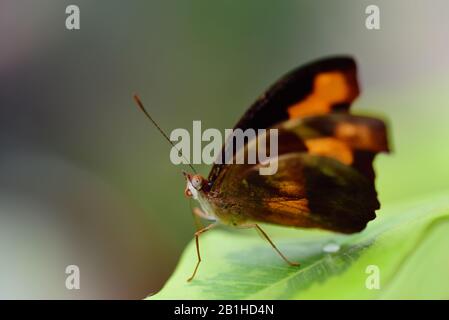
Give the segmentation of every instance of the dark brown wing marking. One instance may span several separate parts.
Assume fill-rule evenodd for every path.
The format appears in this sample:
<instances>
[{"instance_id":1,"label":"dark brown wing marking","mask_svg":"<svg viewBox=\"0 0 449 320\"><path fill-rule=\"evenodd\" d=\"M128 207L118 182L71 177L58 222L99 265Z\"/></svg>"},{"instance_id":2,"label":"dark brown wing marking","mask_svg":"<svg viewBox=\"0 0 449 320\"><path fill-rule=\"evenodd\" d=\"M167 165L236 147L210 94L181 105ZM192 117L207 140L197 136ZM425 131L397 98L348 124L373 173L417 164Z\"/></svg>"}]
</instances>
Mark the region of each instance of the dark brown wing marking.
<instances>
[{"instance_id":1,"label":"dark brown wing marking","mask_svg":"<svg viewBox=\"0 0 449 320\"><path fill-rule=\"evenodd\" d=\"M295 132L304 142L310 154L330 157L336 159L345 164L352 166L374 183L374 172L372 166L373 159L378 152L389 152L386 126L384 121L376 118L350 115L351 114L334 113L326 115L288 121L280 125L281 128Z\"/></svg>"},{"instance_id":2,"label":"dark brown wing marking","mask_svg":"<svg viewBox=\"0 0 449 320\"><path fill-rule=\"evenodd\" d=\"M352 233L364 229L367 223L376 217L374 212L379 206L373 185L363 176L355 170L331 158L310 155L305 153L291 153L279 157L279 168L276 174L269 176L259 175L258 166L250 168L237 165L230 166L227 179L222 182L219 192L211 191L210 199L216 208L216 214L232 221L254 221L306 228L318 228L336 231L344 233Z\"/></svg>"}]
</instances>

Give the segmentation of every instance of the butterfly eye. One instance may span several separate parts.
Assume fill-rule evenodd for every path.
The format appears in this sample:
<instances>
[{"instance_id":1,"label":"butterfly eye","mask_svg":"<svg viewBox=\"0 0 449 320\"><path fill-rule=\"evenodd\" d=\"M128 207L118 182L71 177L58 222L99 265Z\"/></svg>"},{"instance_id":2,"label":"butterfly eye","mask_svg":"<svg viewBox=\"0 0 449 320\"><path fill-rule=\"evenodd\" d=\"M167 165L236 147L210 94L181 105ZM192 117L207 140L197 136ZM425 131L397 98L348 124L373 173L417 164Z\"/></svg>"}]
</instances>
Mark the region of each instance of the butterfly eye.
<instances>
[{"instance_id":1,"label":"butterfly eye","mask_svg":"<svg viewBox=\"0 0 449 320\"><path fill-rule=\"evenodd\" d=\"M201 189L203 180L201 176L196 175L192 177L191 182L192 185L195 189L199 190Z\"/></svg>"}]
</instances>

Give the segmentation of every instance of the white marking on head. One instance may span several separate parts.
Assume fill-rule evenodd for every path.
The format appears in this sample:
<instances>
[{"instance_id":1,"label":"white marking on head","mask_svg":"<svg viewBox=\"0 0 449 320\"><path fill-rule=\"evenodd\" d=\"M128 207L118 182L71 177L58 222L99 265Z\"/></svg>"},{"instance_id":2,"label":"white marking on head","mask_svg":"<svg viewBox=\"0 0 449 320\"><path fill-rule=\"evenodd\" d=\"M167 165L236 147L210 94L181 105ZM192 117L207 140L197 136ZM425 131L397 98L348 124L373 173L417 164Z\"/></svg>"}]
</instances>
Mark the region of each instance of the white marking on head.
<instances>
[{"instance_id":1,"label":"white marking on head","mask_svg":"<svg viewBox=\"0 0 449 320\"><path fill-rule=\"evenodd\" d=\"M198 175L194 175L190 180L193 187L198 190L202 190L201 189L203 185L203 179L202 177Z\"/></svg>"},{"instance_id":2,"label":"white marking on head","mask_svg":"<svg viewBox=\"0 0 449 320\"><path fill-rule=\"evenodd\" d=\"M193 199L198 200L198 190L194 187L189 179L187 179L187 187L191 194Z\"/></svg>"}]
</instances>

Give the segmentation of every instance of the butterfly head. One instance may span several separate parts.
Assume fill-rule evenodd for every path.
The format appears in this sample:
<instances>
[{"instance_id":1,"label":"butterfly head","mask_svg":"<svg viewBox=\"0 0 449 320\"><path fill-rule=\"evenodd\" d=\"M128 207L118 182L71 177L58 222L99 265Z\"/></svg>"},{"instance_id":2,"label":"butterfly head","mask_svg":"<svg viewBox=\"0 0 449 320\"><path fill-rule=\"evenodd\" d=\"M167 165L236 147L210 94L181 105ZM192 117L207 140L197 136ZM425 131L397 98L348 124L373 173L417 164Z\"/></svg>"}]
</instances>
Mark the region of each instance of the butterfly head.
<instances>
[{"instance_id":1,"label":"butterfly head","mask_svg":"<svg viewBox=\"0 0 449 320\"><path fill-rule=\"evenodd\" d=\"M186 183L185 194L187 197L191 197L195 199L198 199L198 195L201 193L206 191L208 185L208 181L200 175L196 174L194 175L183 172L184 175L186 179Z\"/></svg>"}]
</instances>

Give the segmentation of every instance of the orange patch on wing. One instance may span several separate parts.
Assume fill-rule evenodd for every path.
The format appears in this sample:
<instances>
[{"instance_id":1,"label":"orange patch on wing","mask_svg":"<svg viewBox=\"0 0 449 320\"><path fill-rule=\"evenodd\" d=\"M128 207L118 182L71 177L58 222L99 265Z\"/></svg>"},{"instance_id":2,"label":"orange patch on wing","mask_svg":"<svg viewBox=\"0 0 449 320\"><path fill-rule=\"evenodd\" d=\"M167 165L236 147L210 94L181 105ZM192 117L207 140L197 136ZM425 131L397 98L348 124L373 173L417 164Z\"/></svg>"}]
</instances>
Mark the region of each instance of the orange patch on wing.
<instances>
[{"instance_id":1,"label":"orange patch on wing","mask_svg":"<svg viewBox=\"0 0 449 320\"><path fill-rule=\"evenodd\" d=\"M352 147L362 150L367 150L376 152L388 150L387 142L384 130L377 130L368 126L364 125L359 125L348 123L343 122L343 123L338 124L335 130L335 136L340 139L344 140L351 144Z\"/></svg>"},{"instance_id":2,"label":"orange patch on wing","mask_svg":"<svg viewBox=\"0 0 449 320\"><path fill-rule=\"evenodd\" d=\"M352 164L353 160L353 153L350 147L344 142L335 138L331 137L326 137L322 138L317 138L309 139L305 141L309 153L314 155L325 156L333 158L347 165Z\"/></svg>"},{"instance_id":3,"label":"orange patch on wing","mask_svg":"<svg viewBox=\"0 0 449 320\"><path fill-rule=\"evenodd\" d=\"M279 182L275 185L278 189L280 194L285 195L291 196L293 197L304 193L304 191L303 187L298 185L298 184L287 181L283 182Z\"/></svg>"},{"instance_id":4,"label":"orange patch on wing","mask_svg":"<svg viewBox=\"0 0 449 320\"><path fill-rule=\"evenodd\" d=\"M344 73L338 72L328 72L319 74L315 78L313 92L304 100L293 105L288 108L289 118L295 118L316 115L325 114L331 112L334 104L342 103L351 101L357 94L356 89L352 88L351 84L349 84Z\"/></svg>"},{"instance_id":5,"label":"orange patch on wing","mask_svg":"<svg viewBox=\"0 0 449 320\"><path fill-rule=\"evenodd\" d=\"M304 215L304 213L310 213L310 210L308 206L308 200L304 198L303 199L293 200L284 200L276 201L270 200L267 204L269 208L273 211L275 211L287 213L294 215Z\"/></svg>"},{"instance_id":6,"label":"orange patch on wing","mask_svg":"<svg viewBox=\"0 0 449 320\"><path fill-rule=\"evenodd\" d=\"M356 125L351 123L347 123L339 123L336 128L335 133L336 137L343 139L350 142L355 145L359 148L364 149L370 149L367 147L373 144L371 135L370 128L366 126L360 125Z\"/></svg>"}]
</instances>

